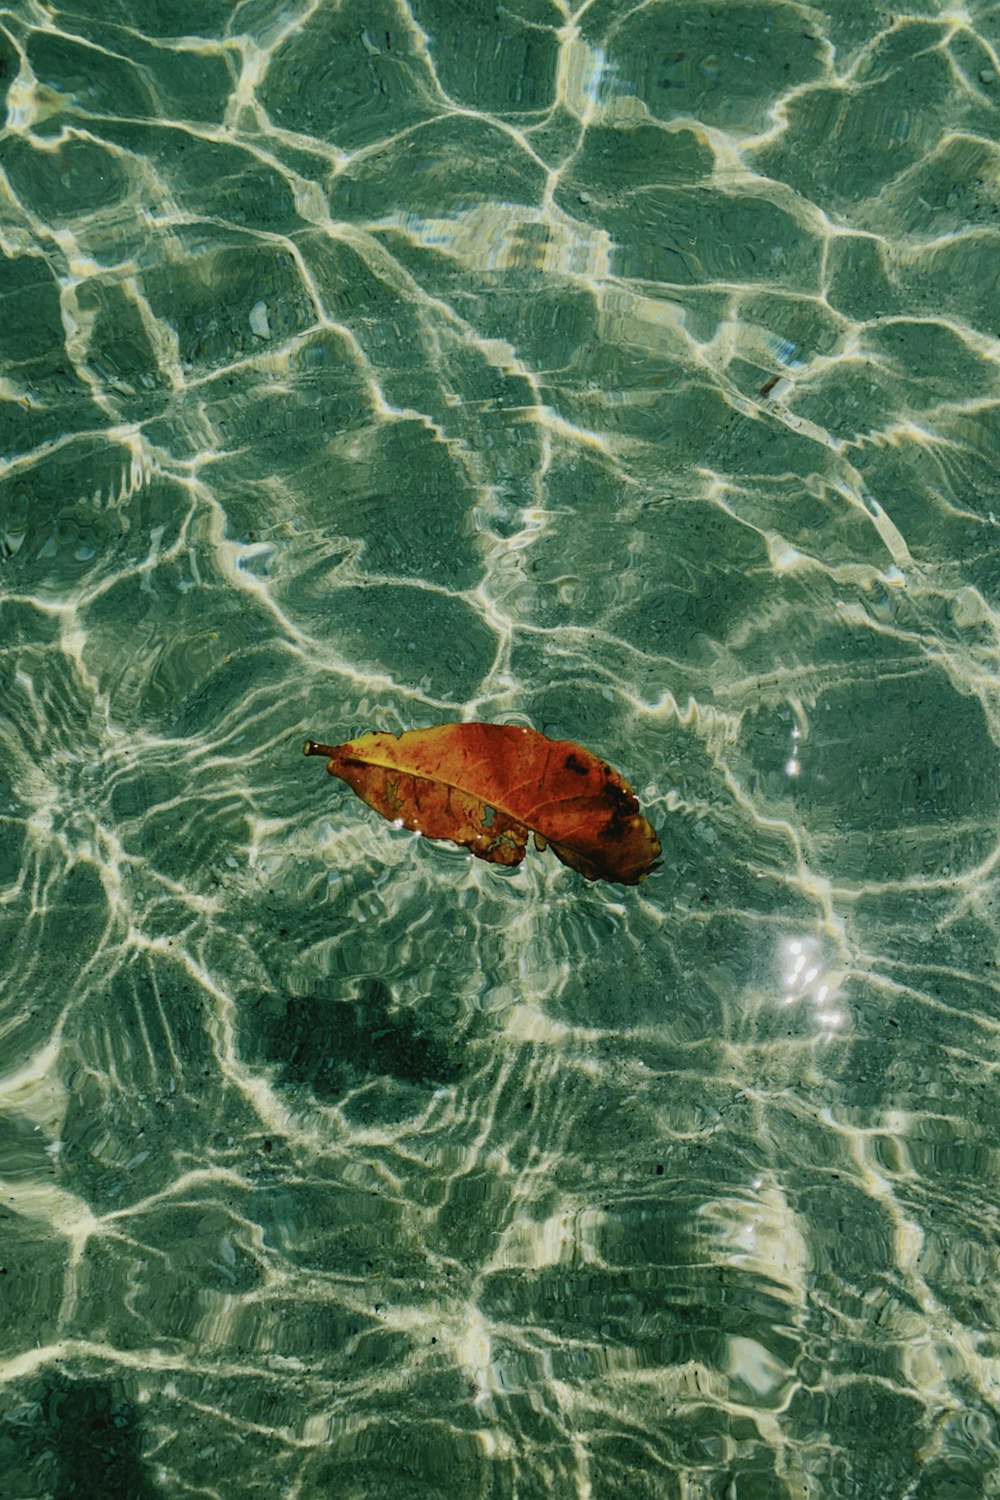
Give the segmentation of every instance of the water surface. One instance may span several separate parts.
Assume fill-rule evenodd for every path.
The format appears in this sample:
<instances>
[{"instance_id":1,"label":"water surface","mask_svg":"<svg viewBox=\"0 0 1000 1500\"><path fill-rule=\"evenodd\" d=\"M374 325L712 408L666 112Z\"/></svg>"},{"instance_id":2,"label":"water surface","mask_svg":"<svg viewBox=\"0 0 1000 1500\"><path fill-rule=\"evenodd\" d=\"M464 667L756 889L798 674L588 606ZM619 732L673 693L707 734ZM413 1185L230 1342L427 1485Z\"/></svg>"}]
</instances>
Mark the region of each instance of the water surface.
<instances>
[{"instance_id":1,"label":"water surface","mask_svg":"<svg viewBox=\"0 0 1000 1500\"><path fill-rule=\"evenodd\" d=\"M0 851L0 1491L13 1500L436 1496L563 1500L975 1500L1000 1486L998 827L998 429L1000 366L997 7L898 12L789 3L275 0L25 0L0 10ZM630 778L664 842L664 865L637 891L587 883L545 854L507 874L383 823L300 753L306 734L327 741L466 718L522 723L587 744Z\"/></svg>"}]
</instances>

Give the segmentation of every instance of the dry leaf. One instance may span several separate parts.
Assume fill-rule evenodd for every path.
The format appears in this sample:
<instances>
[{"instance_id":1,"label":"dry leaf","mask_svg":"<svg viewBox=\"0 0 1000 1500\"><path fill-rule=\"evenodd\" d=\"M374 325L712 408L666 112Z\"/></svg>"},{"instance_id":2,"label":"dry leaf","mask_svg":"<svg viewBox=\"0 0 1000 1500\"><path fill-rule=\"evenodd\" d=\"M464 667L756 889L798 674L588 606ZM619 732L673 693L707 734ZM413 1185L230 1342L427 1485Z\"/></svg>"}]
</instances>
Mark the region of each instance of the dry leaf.
<instances>
[{"instance_id":1,"label":"dry leaf","mask_svg":"<svg viewBox=\"0 0 1000 1500\"><path fill-rule=\"evenodd\" d=\"M457 723L394 734L373 732L336 747L305 741L305 755L326 756L328 772L348 783L358 796L385 818L431 838L452 840L486 861L511 866L523 860L529 832L540 850L550 845L560 860L590 880L602 879L626 885L638 884L653 868L662 848L655 832L640 810L632 789L610 766L577 743L552 740L530 728L482 723Z\"/></svg>"}]
</instances>

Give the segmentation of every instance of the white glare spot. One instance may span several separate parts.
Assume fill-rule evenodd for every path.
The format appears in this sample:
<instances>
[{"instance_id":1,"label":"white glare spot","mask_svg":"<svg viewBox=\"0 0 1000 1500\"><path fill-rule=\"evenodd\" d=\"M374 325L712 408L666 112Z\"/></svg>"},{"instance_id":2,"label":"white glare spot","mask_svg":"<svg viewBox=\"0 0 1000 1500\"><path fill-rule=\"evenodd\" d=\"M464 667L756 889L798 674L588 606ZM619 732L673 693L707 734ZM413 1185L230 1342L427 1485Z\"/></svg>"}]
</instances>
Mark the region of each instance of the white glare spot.
<instances>
[{"instance_id":1,"label":"white glare spot","mask_svg":"<svg viewBox=\"0 0 1000 1500\"><path fill-rule=\"evenodd\" d=\"M800 768L799 762L793 758L787 762L785 769L787 774L790 776L796 776L799 774Z\"/></svg>"},{"instance_id":2,"label":"white glare spot","mask_svg":"<svg viewBox=\"0 0 1000 1500\"><path fill-rule=\"evenodd\" d=\"M270 333L266 303L261 299L252 308L249 317L251 330L258 338L269 339Z\"/></svg>"}]
</instances>

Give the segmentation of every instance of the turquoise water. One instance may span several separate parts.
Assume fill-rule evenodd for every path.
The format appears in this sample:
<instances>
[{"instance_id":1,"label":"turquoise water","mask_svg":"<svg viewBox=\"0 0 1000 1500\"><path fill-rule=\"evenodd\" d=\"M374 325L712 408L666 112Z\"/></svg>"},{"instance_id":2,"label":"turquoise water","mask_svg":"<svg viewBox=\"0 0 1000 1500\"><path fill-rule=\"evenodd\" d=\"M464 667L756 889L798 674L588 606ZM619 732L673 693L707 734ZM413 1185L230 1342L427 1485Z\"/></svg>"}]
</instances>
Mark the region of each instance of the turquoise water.
<instances>
[{"instance_id":1,"label":"turquoise water","mask_svg":"<svg viewBox=\"0 0 1000 1500\"><path fill-rule=\"evenodd\" d=\"M752 4L257 0L24 0L0 13L0 925L0 1498L438 1497L565 1500L971 1500L1000 1492L998 678L1000 323L1000 10L988 4L904 11ZM630 779L664 843L664 865L636 890L586 882L546 853L507 873L383 823L301 747L459 719L521 723L586 744Z\"/></svg>"}]
</instances>

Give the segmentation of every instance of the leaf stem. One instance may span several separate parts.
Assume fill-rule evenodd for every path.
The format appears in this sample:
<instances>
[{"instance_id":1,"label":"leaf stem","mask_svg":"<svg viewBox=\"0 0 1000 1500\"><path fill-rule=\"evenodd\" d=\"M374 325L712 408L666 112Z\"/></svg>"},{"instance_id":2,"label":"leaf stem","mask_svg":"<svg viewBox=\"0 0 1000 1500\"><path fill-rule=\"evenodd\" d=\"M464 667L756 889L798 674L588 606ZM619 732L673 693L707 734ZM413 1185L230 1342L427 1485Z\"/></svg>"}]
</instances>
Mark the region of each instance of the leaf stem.
<instances>
[{"instance_id":1,"label":"leaf stem","mask_svg":"<svg viewBox=\"0 0 1000 1500\"><path fill-rule=\"evenodd\" d=\"M336 748L307 739L304 745L304 754L307 756L321 756L325 758L330 758L334 756Z\"/></svg>"}]
</instances>

